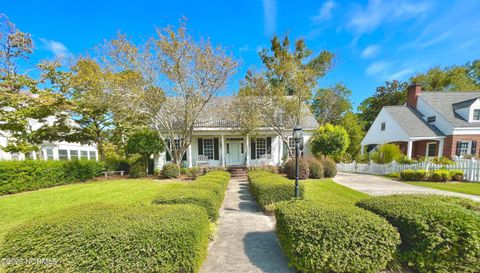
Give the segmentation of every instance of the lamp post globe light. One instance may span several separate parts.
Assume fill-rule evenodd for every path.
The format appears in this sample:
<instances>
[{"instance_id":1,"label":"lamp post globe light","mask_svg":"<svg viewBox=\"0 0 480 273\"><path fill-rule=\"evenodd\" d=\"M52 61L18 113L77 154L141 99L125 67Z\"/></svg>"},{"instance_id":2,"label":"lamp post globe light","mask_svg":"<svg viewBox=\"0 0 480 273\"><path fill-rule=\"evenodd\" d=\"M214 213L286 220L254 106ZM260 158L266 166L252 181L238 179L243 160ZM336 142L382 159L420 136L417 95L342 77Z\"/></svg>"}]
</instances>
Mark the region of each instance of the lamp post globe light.
<instances>
[{"instance_id":1,"label":"lamp post globe light","mask_svg":"<svg viewBox=\"0 0 480 273\"><path fill-rule=\"evenodd\" d=\"M293 136L295 144L295 194L295 198L299 198L299 162L300 146L301 142L303 144L303 129L297 126L293 130Z\"/></svg>"}]
</instances>

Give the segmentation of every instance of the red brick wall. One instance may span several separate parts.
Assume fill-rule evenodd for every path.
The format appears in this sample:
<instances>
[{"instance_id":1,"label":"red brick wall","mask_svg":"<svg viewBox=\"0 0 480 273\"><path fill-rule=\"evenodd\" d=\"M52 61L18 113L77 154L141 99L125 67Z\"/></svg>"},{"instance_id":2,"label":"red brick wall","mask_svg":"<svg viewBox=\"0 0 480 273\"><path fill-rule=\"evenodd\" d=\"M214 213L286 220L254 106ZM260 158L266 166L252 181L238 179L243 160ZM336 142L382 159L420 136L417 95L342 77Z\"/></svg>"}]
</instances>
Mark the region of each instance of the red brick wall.
<instances>
[{"instance_id":1,"label":"red brick wall","mask_svg":"<svg viewBox=\"0 0 480 273\"><path fill-rule=\"evenodd\" d=\"M477 141L477 145L475 153L475 157L479 155L480 145L480 135L448 135L450 136L446 136L444 144L444 150L443 155L446 157L453 158L455 155L456 149L456 145L457 141Z\"/></svg>"},{"instance_id":2,"label":"red brick wall","mask_svg":"<svg viewBox=\"0 0 480 273\"><path fill-rule=\"evenodd\" d=\"M426 155L426 147L427 143L433 142L437 143L435 153L435 155L438 155L438 149L439 145L438 141L430 140L424 140L420 141L417 141L413 142L412 158L416 158L425 157Z\"/></svg>"}]
</instances>

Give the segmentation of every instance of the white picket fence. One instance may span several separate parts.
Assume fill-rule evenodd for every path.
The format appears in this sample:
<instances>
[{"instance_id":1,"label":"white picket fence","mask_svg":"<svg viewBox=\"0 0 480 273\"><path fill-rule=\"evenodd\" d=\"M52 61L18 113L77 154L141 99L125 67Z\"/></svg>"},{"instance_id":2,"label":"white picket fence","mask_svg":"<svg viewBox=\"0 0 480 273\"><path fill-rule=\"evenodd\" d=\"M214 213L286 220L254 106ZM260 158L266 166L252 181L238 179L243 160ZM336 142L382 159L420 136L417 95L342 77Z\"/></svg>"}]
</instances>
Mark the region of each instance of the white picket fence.
<instances>
[{"instance_id":1,"label":"white picket fence","mask_svg":"<svg viewBox=\"0 0 480 273\"><path fill-rule=\"evenodd\" d=\"M423 170L430 171L442 169L451 170L461 170L465 173L464 180L475 182L480 182L480 161L473 159L468 160L458 160L453 164L444 165L440 164L435 164L428 162L419 162L412 164L400 164L395 161L387 164L378 164L372 161L368 163L358 163L354 161L350 163L337 163L337 170L341 172L346 172L370 174L384 175L405 170Z\"/></svg>"}]
</instances>

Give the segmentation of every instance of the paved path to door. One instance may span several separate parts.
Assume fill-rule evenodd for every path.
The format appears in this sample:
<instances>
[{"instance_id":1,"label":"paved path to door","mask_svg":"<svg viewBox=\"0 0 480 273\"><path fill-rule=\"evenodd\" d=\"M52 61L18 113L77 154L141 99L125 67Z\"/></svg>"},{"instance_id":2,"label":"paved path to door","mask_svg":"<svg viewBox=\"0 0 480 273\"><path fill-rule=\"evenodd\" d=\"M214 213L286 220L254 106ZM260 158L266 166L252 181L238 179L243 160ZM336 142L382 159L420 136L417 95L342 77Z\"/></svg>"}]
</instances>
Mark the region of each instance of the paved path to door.
<instances>
[{"instance_id":1,"label":"paved path to door","mask_svg":"<svg viewBox=\"0 0 480 273\"><path fill-rule=\"evenodd\" d=\"M443 195L464 197L472 199L476 201L480 201L480 196L452 192L440 190L403 183L379 176L370 175L353 173L339 173L335 176L334 181L340 184L364 193L374 196L381 195L404 194L439 194Z\"/></svg>"},{"instance_id":2,"label":"paved path to door","mask_svg":"<svg viewBox=\"0 0 480 273\"><path fill-rule=\"evenodd\" d=\"M292 273L295 271L288 267L286 259L282 253L274 231L274 222L270 217L263 214L250 193L248 183L246 179L232 178L230 182L220 214L217 230L216 238L209 248L208 256L201 269L201 273L255 273L259 272L274 273Z\"/></svg>"}]
</instances>

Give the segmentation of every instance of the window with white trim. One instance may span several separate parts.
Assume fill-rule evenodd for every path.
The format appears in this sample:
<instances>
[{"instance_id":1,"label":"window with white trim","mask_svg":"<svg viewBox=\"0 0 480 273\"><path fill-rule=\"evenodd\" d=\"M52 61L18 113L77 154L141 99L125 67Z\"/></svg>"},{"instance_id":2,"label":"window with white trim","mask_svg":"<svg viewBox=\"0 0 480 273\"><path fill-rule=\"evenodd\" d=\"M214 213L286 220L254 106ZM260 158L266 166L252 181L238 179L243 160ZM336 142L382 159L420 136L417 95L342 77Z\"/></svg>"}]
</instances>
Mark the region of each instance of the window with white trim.
<instances>
[{"instance_id":1,"label":"window with white trim","mask_svg":"<svg viewBox=\"0 0 480 273\"><path fill-rule=\"evenodd\" d=\"M266 139L264 138L256 138L256 158L260 158L263 155L267 154L267 150Z\"/></svg>"},{"instance_id":2,"label":"window with white trim","mask_svg":"<svg viewBox=\"0 0 480 273\"><path fill-rule=\"evenodd\" d=\"M288 140L288 144L290 151L289 155L290 154L293 154L294 156L295 152L295 138L293 137L289 137Z\"/></svg>"},{"instance_id":3,"label":"window with white trim","mask_svg":"<svg viewBox=\"0 0 480 273\"><path fill-rule=\"evenodd\" d=\"M53 149L45 149L46 152L47 160L54 160Z\"/></svg>"},{"instance_id":4,"label":"window with white trim","mask_svg":"<svg viewBox=\"0 0 480 273\"><path fill-rule=\"evenodd\" d=\"M207 156L209 160L213 160L214 158L214 141L211 137L210 139L203 139L203 152L204 156Z\"/></svg>"},{"instance_id":5,"label":"window with white trim","mask_svg":"<svg viewBox=\"0 0 480 273\"><path fill-rule=\"evenodd\" d=\"M96 151L89 151L90 160L96 160Z\"/></svg>"},{"instance_id":6,"label":"window with white trim","mask_svg":"<svg viewBox=\"0 0 480 273\"><path fill-rule=\"evenodd\" d=\"M81 151L81 159L88 159L88 151Z\"/></svg>"},{"instance_id":7,"label":"window with white trim","mask_svg":"<svg viewBox=\"0 0 480 273\"><path fill-rule=\"evenodd\" d=\"M77 150L70 150L71 161L72 160L78 160L79 158L79 151Z\"/></svg>"},{"instance_id":8,"label":"window with white trim","mask_svg":"<svg viewBox=\"0 0 480 273\"><path fill-rule=\"evenodd\" d=\"M473 116L473 120L478 121L480 121L480 109L474 109Z\"/></svg>"},{"instance_id":9,"label":"window with white trim","mask_svg":"<svg viewBox=\"0 0 480 273\"><path fill-rule=\"evenodd\" d=\"M464 156L468 154L469 154L469 147L470 142L464 141L463 141L458 144L459 145L458 152L459 152L458 156Z\"/></svg>"},{"instance_id":10,"label":"window with white trim","mask_svg":"<svg viewBox=\"0 0 480 273\"><path fill-rule=\"evenodd\" d=\"M59 149L58 152L59 156L59 160L68 160L68 150L64 149Z\"/></svg>"}]
</instances>

